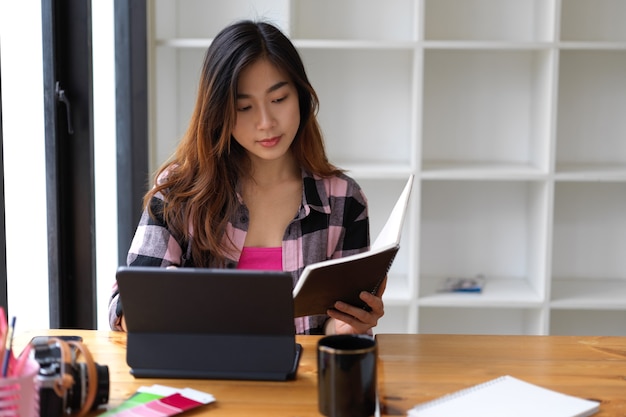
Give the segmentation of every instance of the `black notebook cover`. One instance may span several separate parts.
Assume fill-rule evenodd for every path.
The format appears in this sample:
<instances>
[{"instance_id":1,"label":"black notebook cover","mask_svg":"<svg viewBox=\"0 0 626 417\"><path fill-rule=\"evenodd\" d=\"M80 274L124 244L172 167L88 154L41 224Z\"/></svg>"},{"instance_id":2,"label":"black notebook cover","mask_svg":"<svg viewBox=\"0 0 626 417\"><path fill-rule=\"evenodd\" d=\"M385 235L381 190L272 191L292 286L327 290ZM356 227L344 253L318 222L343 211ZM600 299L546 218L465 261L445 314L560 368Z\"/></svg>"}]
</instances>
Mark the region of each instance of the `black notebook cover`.
<instances>
[{"instance_id":1,"label":"black notebook cover","mask_svg":"<svg viewBox=\"0 0 626 417\"><path fill-rule=\"evenodd\" d=\"M383 228L369 251L337 259L327 260L310 265L305 268L293 291L294 301L294 317L325 314L327 309L332 308L336 301L342 301L355 306L366 306L359 297L361 291L376 293L379 287L386 276L399 249L400 237L412 187L413 175L410 175L406 184Z\"/></svg>"},{"instance_id":2,"label":"black notebook cover","mask_svg":"<svg viewBox=\"0 0 626 417\"><path fill-rule=\"evenodd\" d=\"M343 262L320 265L310 270L306 276L301 277L294 300L294 317L325 314L327 309L332 308L336 301L342 301L355 306L367 307L359 297L361 291L376 293L383 280L386 276L395 256L399 249L399 245L394 245L362 253L354 257L339 259Z\"/></svg>"}]
</instances>

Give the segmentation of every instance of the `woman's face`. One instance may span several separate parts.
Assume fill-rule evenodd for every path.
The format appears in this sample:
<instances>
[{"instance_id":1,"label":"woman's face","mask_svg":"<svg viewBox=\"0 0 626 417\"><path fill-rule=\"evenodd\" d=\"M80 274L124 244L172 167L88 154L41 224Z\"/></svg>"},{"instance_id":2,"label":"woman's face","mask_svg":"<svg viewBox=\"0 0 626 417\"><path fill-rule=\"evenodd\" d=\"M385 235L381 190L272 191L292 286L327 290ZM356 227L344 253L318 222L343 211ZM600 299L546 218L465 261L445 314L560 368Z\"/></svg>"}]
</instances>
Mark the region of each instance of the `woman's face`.
<instances>
[{"instance_id":1,"label":"woman's face","mask_svg":"<svg viewBox=\"0 0 626 417\"><path fill-rule=\"evenodd\" d=\"M237 87L236 108L236 121L232 134L236 141L246 150L253 161L257 158L263 160L278 160L286 155L294 139L300 124L300 115L298 95L296 88L286 73L280 70L265 59L260 59L243 70L240 74Z\"/></svg>"}]
</instances>

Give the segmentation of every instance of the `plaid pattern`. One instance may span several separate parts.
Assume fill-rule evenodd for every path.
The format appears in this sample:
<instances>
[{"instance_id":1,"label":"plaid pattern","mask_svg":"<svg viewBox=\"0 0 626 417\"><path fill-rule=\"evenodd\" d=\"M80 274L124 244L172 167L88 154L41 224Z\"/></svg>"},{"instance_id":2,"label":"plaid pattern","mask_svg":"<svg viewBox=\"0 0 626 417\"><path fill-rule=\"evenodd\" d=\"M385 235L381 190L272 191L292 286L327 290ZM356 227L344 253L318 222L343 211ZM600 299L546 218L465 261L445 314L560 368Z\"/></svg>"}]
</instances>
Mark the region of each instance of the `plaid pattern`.
<instances>
[{"instance_id":1,"label":"plaid pattern","mask_svg":"<svg viewBox=\"0 0 626 417\"><path fill-rule=\"evenodd\" d=\"M343 174L328 178L319 178L303 171L303 201L299 211L286 230L282 246L283 270L291 273L295 284L306 265L324 260L342 257L365 251L369 248L369 222L366 198L359 185L351 178ZM190 247L171 235L162 219L153 219L144 210L129 251L127 261L128 266L154 266L165 267L169 266L190 267L194 265L190 255ZM245 241L249 218L247 209L239 196L240 205L228 224L227 234L238 250L228 256L227 268L237 268L240 253ZM324 330L324 325L328 317L324 315L295 318L295 325L297 334L321 334ZM109 304L109 314L111 329L120 330L122 310L116 283L114 284ZM154 196L151 205L161 205L163 196Z\"/></svg>"}]
</instances>

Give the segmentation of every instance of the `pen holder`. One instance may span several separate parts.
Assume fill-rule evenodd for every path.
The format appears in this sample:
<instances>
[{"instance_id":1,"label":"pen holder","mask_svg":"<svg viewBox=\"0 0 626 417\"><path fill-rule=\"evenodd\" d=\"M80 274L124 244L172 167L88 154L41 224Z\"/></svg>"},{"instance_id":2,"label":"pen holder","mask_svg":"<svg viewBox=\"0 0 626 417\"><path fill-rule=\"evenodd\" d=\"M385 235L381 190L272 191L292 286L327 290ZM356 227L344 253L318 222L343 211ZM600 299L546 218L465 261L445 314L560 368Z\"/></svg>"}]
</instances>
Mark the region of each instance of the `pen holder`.
<instances>
[{"instance_id":1,"label":"pen holder","mask_svg":"<svg viewBox=\"0 0 626 417\"><path fill-rule=\"evenodd\" d=\"M39 364L33 359L29 358L26 363L23 370L22 375L3 378L0 377L0 417L39 417L39 391L37 375L39 368Z\"/></svg>"}]
</instances>

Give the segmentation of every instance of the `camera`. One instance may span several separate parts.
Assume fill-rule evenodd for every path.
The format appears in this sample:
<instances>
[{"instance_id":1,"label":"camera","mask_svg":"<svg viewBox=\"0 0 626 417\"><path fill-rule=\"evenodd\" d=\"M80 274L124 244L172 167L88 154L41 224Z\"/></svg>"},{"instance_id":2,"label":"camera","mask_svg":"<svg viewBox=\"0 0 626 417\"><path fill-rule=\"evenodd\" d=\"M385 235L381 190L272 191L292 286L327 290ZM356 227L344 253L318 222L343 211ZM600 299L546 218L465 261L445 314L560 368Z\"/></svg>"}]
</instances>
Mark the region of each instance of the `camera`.
<instances>
[{"instance_id":1,"label":"camera","mask_svg":"<svg viewBox=\"0 0 626 417\"><path fill-rule=\"evenodd\" d=\"M40 417L55 417L73 414L82 415L108 402L109 396L109 371L108 366L95 363L86 347L79 337L36 337L31 341L34 359L39 363L40 369L37 377L39 385Z\"/></svg>"}]
</instances>

